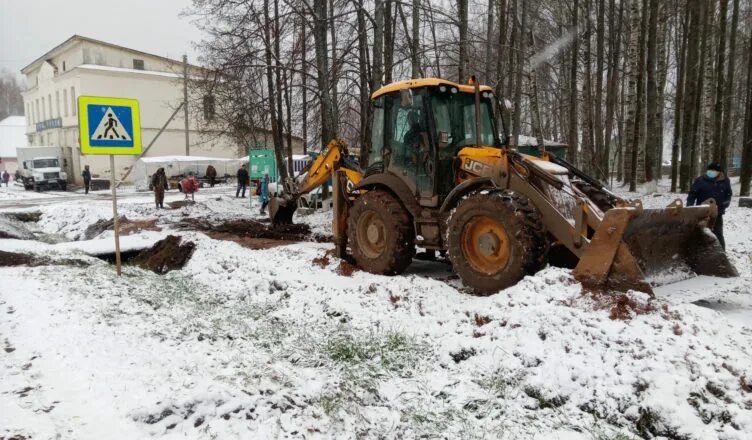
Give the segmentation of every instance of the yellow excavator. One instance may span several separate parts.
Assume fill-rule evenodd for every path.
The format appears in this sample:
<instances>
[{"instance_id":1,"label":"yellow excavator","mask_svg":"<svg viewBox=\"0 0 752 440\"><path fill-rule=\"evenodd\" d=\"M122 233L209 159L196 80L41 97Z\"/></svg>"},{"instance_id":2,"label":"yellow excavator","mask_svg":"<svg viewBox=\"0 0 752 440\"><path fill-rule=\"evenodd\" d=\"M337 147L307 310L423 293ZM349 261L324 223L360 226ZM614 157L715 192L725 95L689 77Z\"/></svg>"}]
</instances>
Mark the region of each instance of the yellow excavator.
<instances>
[{"instance_id":1,"label":"yellow excavator","mask_svg":"<svg viewBox=\"0 0 752 440\"><path fill-rule=\"evenodd\" d=\"M652 285L687 274L733 277L738 274L710 229L718 211L712 199L699 206L685 207L679 199L662 209L645 209L639 201L627 201L608 191L604 186L563 159L543 152L540 158L521 154L508 147L506 135L499 139L493 108L500 105L491 88L472 80L466 85L441 79L429 78L396 82L380 88L371 97L373 107L372 136L368 147L368 162L363 173L342 163L342 144L334 142L314 163L300 185L289 185L286 197L273 201L271 211L273 223L290 223L300 195L333 176L334 234L338 257L351 256L362 269L376 274L397 275L411 264L417 247L445 252L464 285L481 294L492 294L545 267L551 258L572 260L573 274L586 288L607 291L637 290L652 293Z\"/></svg>"}]
</instances>

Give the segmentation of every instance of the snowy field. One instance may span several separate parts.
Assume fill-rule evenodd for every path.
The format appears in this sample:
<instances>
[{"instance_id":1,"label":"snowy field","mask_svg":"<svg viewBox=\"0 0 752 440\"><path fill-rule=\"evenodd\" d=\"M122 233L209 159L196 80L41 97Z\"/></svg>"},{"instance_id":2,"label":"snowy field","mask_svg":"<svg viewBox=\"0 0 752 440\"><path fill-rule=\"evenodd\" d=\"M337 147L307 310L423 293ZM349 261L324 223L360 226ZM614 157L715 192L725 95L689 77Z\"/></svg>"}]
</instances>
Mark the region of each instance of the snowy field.
<instances>
[{"instance_id":1,"label":"snowy field","mask_svg":"<svg viewBox=\"0 0 752 440\"><path fill-rule=\"evenodd\" d=\"M111 203L105 197L11 191L0 193L0 212L40 211L39 221L28 224L36 240L0 239L0 249L45 257L49 263L31 267L1 267L0 276L0 438L47 439L233 439L405 439L420 438L608 440L647 439L752 439L752 209L738 208L736 197L724 220L729 256L742 275L732 280L696 279L657 289L657 299L633 291L623 304L585 294L566 269L548 268L489 298L467 295L447 264L416 260L406 274L393 278L356 271L327 254L333 245L308 242L257 250L176 227L186 217L218 221L256 217L258 207L231 195L232 189L198 192L196 206L155 211L150 194L126 193L118 208L130 220L156 220L157 228L122 237L124 249L145 247L171 233L196 243L195 252L185 268L161 275L126 264L121 278L116 278L112 264L90 255L111 251L111 230L87 238L87 227L111 217ZM311 225L314 232L329 233L330 215L319 213L296 218ZM677 195L627 195L642 198L646 206L665 206ZM629 319L612 319L615 307L622 307ZM14 203L43 197L44 203L18 206ZM183 197L169 191L166 203Z\"/></svg>"}]
</instances>

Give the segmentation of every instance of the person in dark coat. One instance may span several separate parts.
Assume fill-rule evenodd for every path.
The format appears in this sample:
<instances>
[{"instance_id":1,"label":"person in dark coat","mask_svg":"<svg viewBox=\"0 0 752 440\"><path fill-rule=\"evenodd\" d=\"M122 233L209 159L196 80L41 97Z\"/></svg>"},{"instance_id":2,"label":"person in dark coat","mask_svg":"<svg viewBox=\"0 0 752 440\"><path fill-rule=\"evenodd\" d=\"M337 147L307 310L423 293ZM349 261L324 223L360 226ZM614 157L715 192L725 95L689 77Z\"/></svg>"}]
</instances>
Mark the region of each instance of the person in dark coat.
<instances>
[{"instance_id":1,"label":"person in dark coat","mask_svg":"<svg viewBox=\"0 0 752 440\"><path fill-rule=\"evenodd\" d=\"M731 201L732 193L730 182L719 163L714 162L708 165L707 171L696 179L693 183L688 194L687 203L688 206L698 205L711 198L714 199L717 205L718 213L712 230L725 251L725 240L723 234L723 216Z\"/></svg>"},{"instance_id":2,"label":"person in dark coat","mask_svg":"<svg viewBox=\"0 0 752 440\"><path fill-rule=\"evenodd\" d=\"M8 183L10 179L10 175L7 170L4 170L2 174L2 182L4 182L7 189L8 186Z\"/></svg>"},{"instance_id":3,"label":"person in dark coat","mask_svg":"<svg viewBox=\"0 0 752 440\"><path fill-rule=\"evenodd\" d=\"M157 208L164 208L163 204L165 191L168 189L168 183L164 169L160 167L152 176L151 182L151 186L155 194L155 203Z\"/></svg>"},{"instance_id":4,"label":"person in dark coat","mask_svg":"<svg viewBox=\"0 0 752 440\"><path fill-rule=\"evenodd\" d=\"M91 178L91 173L89 167L89 165L85 165L85 167L82 173L83 180L84 184L85 194L88 194L90 188Z\"/></svg>"},{"instance_id":5,"label":"person in dark coat","mask_svg":"<svg viewBox=\"0 0 752 440\"><path fill-rule=\"evenodd\" d=\"M217 175L217 171L213 165L208 165L206 170L205 175L208 180L210 187L214 187L215 185Z\"/></svg>"},{"instance_id":6,"label":"person in dark coat","mask_svg":"<svg viewBox=\"0 0 752 440\"><path fill-rule=\"evenodd\" d=\"M250 180L249 174L247 170L247 165L243 164L237 173L237 183L236 198L239 197L245 198L246 190L249 184L249 178ZM240 195L242 190L242 196Z\"/></svg>"}]
</instances>

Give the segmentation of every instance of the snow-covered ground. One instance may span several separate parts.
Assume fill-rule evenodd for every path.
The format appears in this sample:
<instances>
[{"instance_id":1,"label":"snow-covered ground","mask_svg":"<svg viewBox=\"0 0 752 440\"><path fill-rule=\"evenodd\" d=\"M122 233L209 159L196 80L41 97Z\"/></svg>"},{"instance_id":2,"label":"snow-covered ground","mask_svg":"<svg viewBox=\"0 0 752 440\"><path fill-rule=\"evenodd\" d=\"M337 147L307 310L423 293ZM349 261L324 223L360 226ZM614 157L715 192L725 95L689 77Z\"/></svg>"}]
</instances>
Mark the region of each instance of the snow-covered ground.
<instances>
[{"instance_id":1,"label":"snow-covered ground","mask_svg":"<svg viewBox=\"0 0 752 440\"><path fill-rule=\"evenodd\" d=\"M173 226L183 218L234 219L257 215L258 206L233 197L230 189L197 194L198 205L175 210L155 211L149 194L133 194L119 203L120 214L131 220L156 219L162 231L143 231L123 238L125 244L144 246L172 232L196 243L196 251L185 268L162 276L128 265L119 279L110 264L94 257L111 239L110 231L84 241L87 227L112 215L107 199L74 199L22 209L42 212L34 232L49 243L0 239L0 250L28 252L47 256L60 264L0 269L0 437L80 439L123 438L267 438L346 439L356 438L619 439L647 438L694 439L747 439L752 437L752 210L732 207L725 218L728 253L742 275L734 280L697 279L657 290L658 300L639 293L629 294L629 320L611 319L613 301L584 294L566 269L548 268L491 297L475 297L459 291L459 282L444 263L415 261L406 274L392 278L354 271L328 255L330 244L302 243L256 251L190 231L176 231ZM297 217L322 234L329 232L329 212ZM646 206L665 206L678 195L643 196ZM183 196L168 193L168 203Z\"/></svg>"}]
</instances>

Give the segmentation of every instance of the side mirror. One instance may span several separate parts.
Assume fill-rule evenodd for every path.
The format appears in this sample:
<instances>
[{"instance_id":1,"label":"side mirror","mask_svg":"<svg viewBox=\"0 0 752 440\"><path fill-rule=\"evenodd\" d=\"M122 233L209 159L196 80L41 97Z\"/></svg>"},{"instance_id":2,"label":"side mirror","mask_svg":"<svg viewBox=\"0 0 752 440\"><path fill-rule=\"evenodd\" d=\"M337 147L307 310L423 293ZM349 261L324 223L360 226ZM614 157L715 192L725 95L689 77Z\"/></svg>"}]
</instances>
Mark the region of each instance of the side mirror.
<instances>
[{"instance_id":1,"label":"side mirror","mask_svg":"<svg viewBox=\"0 0 752 440\"><path fill-rule=\"evenodd\" d=\"M413 98L412 89L406 88L405 89L401 89L400 92L401 106L404 108L412 108L413 106Z\"/></svg>"}]
</instances>

